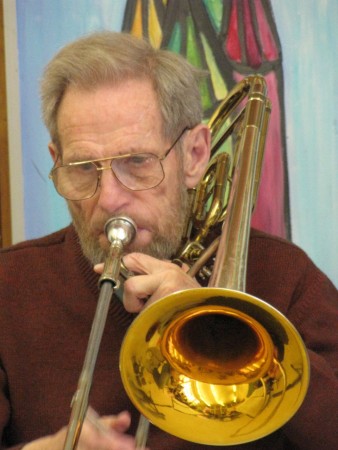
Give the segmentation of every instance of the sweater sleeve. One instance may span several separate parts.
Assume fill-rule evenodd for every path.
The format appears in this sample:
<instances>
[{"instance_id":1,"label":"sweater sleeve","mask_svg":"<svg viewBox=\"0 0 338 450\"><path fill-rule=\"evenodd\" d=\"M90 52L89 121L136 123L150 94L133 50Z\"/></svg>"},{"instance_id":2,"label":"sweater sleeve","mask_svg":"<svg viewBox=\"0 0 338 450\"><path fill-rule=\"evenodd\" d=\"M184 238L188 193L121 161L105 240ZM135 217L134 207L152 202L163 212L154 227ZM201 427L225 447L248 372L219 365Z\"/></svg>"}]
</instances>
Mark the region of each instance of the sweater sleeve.
<instances>
[{"instance_id":1,"label":"sweater sleeve","mask_svg":"<svg viewBox=\"0 0 338 450\"><path fill-rule=\"evenodd\" d=\"M288 314L289 319L293 322L300 333L307 347L310 363L310 383L307 395L301 407L292 420L286 425L284 430L290 441L300 449L309 450L316 450L325 446L325 450L334 450L338 448L337 420L338 416L338 382L337 378L338 370L338 292L328 278L317 269L313 263L309 261L303 276L296 289Z\"/></svg>"},{"instance_id":2,"label":"sweater sleeve","mask_svg":"<svg viewBox=\"0 0 338 450\"><path fill-rule=\"evenodd\" d=\"M6 375L0 363L0 422L1 444L1 450L21 450L25 444L24 443L10 447L6 446L6 436L5 438L6 430L6 424L8 423L10 416L10 407L8 398L6 394Z\"/></svg>"}]
</instances>

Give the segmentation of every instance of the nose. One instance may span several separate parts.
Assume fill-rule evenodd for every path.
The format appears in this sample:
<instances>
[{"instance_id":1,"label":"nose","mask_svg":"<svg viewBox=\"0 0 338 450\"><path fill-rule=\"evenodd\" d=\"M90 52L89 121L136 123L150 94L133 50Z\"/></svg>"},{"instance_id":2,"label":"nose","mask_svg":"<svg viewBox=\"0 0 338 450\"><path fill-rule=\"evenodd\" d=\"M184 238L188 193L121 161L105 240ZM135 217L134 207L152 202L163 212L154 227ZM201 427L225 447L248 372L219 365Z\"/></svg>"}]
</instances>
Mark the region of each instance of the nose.
<instances>
[{"instance_id":1,"label":"nose","mask_svg":"<svg viewBox=\"0 0 338 450\"><path fill-rule=\"evenodd\" d=\"M100 183L98 189L98 206L104 210L108 211L109 213L113 213L122 209L129 204L132 196L132 192L123 186L116 178L114 174L111 170L103 170L101 174Z\"/></svg>"}]
</instances>

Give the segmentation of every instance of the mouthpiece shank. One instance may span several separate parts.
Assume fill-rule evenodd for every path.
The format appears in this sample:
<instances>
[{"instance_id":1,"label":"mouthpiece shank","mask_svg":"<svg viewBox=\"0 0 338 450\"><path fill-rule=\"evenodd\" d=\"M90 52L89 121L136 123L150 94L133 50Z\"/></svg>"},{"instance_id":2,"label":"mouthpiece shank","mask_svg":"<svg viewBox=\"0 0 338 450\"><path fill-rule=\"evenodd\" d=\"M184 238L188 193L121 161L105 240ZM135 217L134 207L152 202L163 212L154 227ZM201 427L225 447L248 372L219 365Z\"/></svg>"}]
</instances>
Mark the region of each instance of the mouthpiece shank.
<instances>
[{"instance_id":1,"label":"mouthpiece shank","mask_svg":"<svg viewBox=\"0 0 338 450\"><path fill-rule=\"evenodd\" d=\"M116 218L112 218L107 221L104 228L107 238L111 244L108 257L106 259L103 272L99 280L100 287L104 281L109 281L112 283L114 289L118 289L119 285L119 279L122 254L124 246L131 242L134 238L136 234L136 225L130 218L124 217L118 217Z\"/></svg>"}]
</instances>

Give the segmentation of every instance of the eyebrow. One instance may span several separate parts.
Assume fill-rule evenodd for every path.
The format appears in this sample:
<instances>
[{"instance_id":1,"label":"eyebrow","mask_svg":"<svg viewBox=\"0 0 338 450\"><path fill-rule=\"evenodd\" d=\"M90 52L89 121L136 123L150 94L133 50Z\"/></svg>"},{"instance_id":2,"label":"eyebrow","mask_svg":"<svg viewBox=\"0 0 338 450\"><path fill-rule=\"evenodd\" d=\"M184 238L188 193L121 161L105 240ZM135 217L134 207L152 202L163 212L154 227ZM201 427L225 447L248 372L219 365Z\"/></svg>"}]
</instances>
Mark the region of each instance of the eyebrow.
<instances>
[{"instance_id":1,"label":"eyebrow","mask_svg":"<svg viewBox=\"0 0 338 450\"><path fill-rule=\"evenodd\" d=\"M66 164L75 163L86 161L94 161L107 159L112 158L116 156L126 156L134 154L141 154L148 153L156 155L155 149L151 149L139 148L132 145L126 150L120 151L113 155L98 157L97 156L93 157L93 155L88 152L87 154L85 150L80 154L83 150L77 151L75 150L69 159L62 158L62 164Z\"/></svg>"}]
</instances>

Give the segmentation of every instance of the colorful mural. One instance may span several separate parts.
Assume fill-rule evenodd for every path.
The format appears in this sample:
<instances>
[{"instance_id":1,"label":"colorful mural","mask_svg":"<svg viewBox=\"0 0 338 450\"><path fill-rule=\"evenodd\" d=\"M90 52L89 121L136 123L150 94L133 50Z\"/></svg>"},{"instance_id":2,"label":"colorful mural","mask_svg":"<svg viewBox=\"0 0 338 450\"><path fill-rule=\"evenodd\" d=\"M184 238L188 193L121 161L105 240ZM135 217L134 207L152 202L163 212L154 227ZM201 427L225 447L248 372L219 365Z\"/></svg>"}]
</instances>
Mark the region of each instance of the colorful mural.
<instances>
[{"instance_id":1,"label":"colorful mural","mask_svg":"<svg viewBox=\"0 0 338 450\"><path fill-rule=\"evenodd\" d=\"M338 72L336 67L338 2L325 0L258 0L203 0L150 0L146 1L110 0L17 0L8 3L15 11L12 17L16 18L21 120L14 128L21 136L22 178L19 173L15 179L16 187L22 181L24 234L14 235L14 241L40 236L58 229L70 221L65 203L55 192L48 178L51 162L47 149L48 137L40 118L38 84L44 66L54 53L67 42L91 31L105 29L119 31L123 29L148 36L156 46L168 46L173 50L184 54L194 63L201 67L211 69L212 76L204 85L202 93L206 112L222 97L236 80L253 71L261 72L267 79L274 114L270 126L266 158L261 191L262 202L271 206L259 217L259 205L252 223L264 229L271 226L278 235L287 235L305 250L338 286L338 274L336 260L338 216L336 197L338 190L338 137L337 94Z\"/></svg>"},{"instance_id":2,"label":"colorful mural","mask_svg":"<svg viewBox=\"0 0 338 450\"><path fill-rule=\"evenodd\" d=\"M204 109L206 117L214 110L218 102L224 98L236 82L246 75L260 72L266 79L269 93L273 106L267 138L260 190L252 222L253 226L276 235L290 238L290 231L284 124L284 114L282 90L283 81L282 76L281 50L278 35L269 0L216 0L212 1L194 0L151 1L147 0L128 0L124 17L122 29L140 37L145 37L156 47L167 48L183 55L195 66L210 73L210 77L204 80L201 89Z\"/></svg>"}]
</instances>

